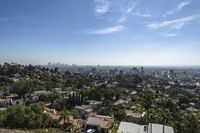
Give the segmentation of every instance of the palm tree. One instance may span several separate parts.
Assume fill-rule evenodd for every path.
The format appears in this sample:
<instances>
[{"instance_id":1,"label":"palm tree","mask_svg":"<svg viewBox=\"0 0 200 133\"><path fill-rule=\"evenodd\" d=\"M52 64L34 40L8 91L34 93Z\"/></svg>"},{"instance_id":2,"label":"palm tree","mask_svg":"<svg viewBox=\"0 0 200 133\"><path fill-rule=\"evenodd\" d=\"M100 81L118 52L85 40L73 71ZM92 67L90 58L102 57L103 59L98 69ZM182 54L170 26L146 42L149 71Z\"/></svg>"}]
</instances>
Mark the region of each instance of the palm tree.
<instances>
[{"instance_id":1,"label":"palm tree","mask_svg":"<svg viewBox=\"0 0 200 133\"><path fill-rule=\"evenodd\" d=\"M69 125L70 119L71 114L72 115L70 111L65 108L66 109L64 109L59 113L60 115L60 121L62 121L63 120L64 122L63 127L66 123L66 120Z\"/></svg>"},{"instance_id":2,"label":"palm tree","mask_svg":"<svg viewBox=\"0 0 200 133\"><path fill-rule=\"evenodd\" d=\"M112 129L112 133L117 133L117 130L118 128L116 123L114 123Z\"/></svg>"},{"instance_id":3,"label":"palm tree","mask_svg":"<svg viewBox=\"0 0 200 133\"><path fill-rule=\"evenodd\" d=\"M80 128L78 126L74 125L72 125L71 131L74 133L80 132Z\"/></svg>"}]
</instances>

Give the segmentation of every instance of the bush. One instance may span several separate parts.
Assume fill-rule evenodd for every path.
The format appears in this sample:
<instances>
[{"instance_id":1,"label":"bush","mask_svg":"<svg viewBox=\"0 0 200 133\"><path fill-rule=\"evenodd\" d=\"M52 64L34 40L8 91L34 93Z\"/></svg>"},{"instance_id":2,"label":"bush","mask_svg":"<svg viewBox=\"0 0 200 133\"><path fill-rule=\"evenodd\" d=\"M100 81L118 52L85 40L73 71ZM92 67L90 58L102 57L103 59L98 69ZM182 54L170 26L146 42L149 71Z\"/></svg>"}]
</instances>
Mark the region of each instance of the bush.
<instances>
[{"instance_id":1,"label":"bush","mask_svg":"<svg viewBox=\"0 0 200 133\"><path fill-rule=\"evenodd\" d=\"M31 104L30 106L20 105L9 106L7 110L0 113L0 126L6 128L25 128L29 129L46 128L51 126L52 120L48 114L44 114L43 112L44 110L44 105L40 103L36 103L38 104Z\"/></svg>"}]
</instances>

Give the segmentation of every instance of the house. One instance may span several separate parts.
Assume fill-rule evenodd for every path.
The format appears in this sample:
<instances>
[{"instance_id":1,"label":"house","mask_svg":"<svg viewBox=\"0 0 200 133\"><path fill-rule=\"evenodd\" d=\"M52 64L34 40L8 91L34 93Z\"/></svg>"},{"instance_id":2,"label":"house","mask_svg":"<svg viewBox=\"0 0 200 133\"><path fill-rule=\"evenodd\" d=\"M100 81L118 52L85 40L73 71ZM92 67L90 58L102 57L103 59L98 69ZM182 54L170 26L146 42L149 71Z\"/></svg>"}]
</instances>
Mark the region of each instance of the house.
<instances>
[{"instance_id":1,"label":"house","mask_svg":"<svg viewBox=\"0 0 200 133\"><path fill-rule=\"evenodd\" d=\"M0 108L0 111L4 111L8 109L7 108Z\"/></svg>"},{"instance_id":2,"label":"house","mask_svg":"<svg viewBox=\"0 0 200 133\"><path fill-rule=\"evenodd\" d=\"M119 105L128 104L129 101L123 100L124 99L120 99L113 104L115 106Z\"/></svg>"},{"instance_id":3,"label":"house","mask_svg":"<svg viewBox=\"0 0 200 133\"><path fill-rule=\"evenodd\" d=\"M142 113L134 112L131 110L125 110L125 112L126 116L130 118L136 122L138 122L142 121L145 115L145 112Z\"/></svg>"},{"instance_id":4,"label":"house","mask_svg":"<svg viewBox=\"0 0 200 133\"><path fill-rule=\"evenodd\" d=\"M95 112L95 110L98 106L102 104L102 102L98 101L91 100L87 100L86 102L87 103L79 106L75 106L75 108L74 108L76 113L79 115L79 118L86 119L90 113Z\"/></svg>"},{"instance_id":5,"label":"house","mask_svg":"<svg viewBox=\"0 0 200 133\"><path fill-rule=\"evenodd\" d=\"M141 125L133 123L127 122L120 122L119 128L118 129L118 133L174 133L174 131L172 127L160 124L149 123L148 125Z\"/></svg>"},{"instance_id":6,"label":"house","mask_svg":"<svg viewBox=\"0 0 200 133\"><path fill-rule=\"evenodd\" d=\"M129 94L133 95L137 94L137 91L133 91Z\"/></svg>"},{"instance_id":7,"label":"house","mask_svg":"<svg viewBox=\"0 0 200 133\"><path fill-rule=\"evenodd\" d=\"M64 123L72 123L73 123L73 121L71 118L69 121L65 120L65 122L64 121L64 119L61 119L61 117L57 112L55 109L52 109L45 107L44 113L48 114L52 119L53 120L59 122L59 125L64 125Z\"/></svg>"},{"instance_id":8,"label":"house","mask_svg":"<svg viewBox=\"0 0 200 133\"><path fill-rule=\"evenodd\" d=\"M101 115L91 114L86 121L86 129L95 129L95 130L99 132L97 133L109 133L111 129L112 121L113 123L113 118L109 116L105 116Z\"/></svg>"},{"instance_id":9,"label":"house","mask_svg":"<svg viewBox=\"0 0 200 133\"><path fill-rule=\"evenodd\" d=\"M75 108L74 109L77 114L78 114L79 118L86 119L88 117L89 113L93 112L94 111L92 107L92 105L83 105L79 106L75 106Z\"/></svg>"},{"instance_id":10,"label":"house","mask_svg":"<svg viewBox=\"0 0 200 133\"><path fill-rule=\"evenodd\" d=\"M70 120L65 120L65 123L63 118L62 120L61 117L57 112L55 109L52 109L45 107L44 113L48 114L52 119L53 120L59 123L60 126L62 126L66 123L71 124L78 129L82 130L80 129L83 128L85 124L85 121L81 119L73 119L72 115L69 119Z\"/></svg>"},{"instance_id":11,"label":"house","mask_svg":"<svg viewBox=\"0 0 200 133\"><path fill-rule=\"evenodd\" d=\"M67 98L69 94L67 91L63 91L62 88L53 88L52 91L53 92L61 94L64 98Z\"/></svg>"},{"instance_id":12,"label":"house","mask_svg":"<svg viewBox=\"0 0 200 133\"><path fill-rule=\"evenodd\" d=\"M118 129L118 133L147 133L147 130L145 126L143 125L139 125L134 123L126 122L120 122L119 128Z\"/></svg>"},{"instance_id":13,"label":"house","mask_svg":"<svg viewBox=\"0 0 200 133\"><path fill-rule=\"evenodd\" d=\"M60 115L58 115L56 110L54 109L52 109L45 107L44 113L48 113L46 114L50 115L50 117L54 120L58 121L60 119Z\"/></svg>"},{"instance_id":14,"label":"house","mask_svg":"<svg viewBox=\"0 0 200 133\"><path fill-rule=\"evenodd\" d=\"M34 90L33 95L40 96L42 94L46 94L50 93L50 91L40 90L39 91L35 91Z\"/></svg>"},{"instance_id":15,"label":"house","mask_svg":"<svg viewBox=\"0 0 200 133\"><path fill-rule=\"evenodd\" d=\"M198 112L198 109L197 109L193 107L190 107L186 109L187 112L194 113Z\"/></svg>"},{"instance_id":16,"label":"house","mask_svg":"<svg viewBox=\"0 0 200 133\"><path fill-rule=\"evenodd\" d=\"M56 93L62 92L62 88L53 88L52 91L54 92L58 92Z\"/></svg>"},{"instance_id":17,"label":"house","mask_svg":"<svg viewBox=\"0 0 200 133\"><path fill-rule=\"evenodd\" d=\"M103 103L104 102L92 100L87 100L86 103L89 103L87 104L91 105L92 108L95 109Z\"/></svg>"},{"instance_id":18,"label":"house","mask_svg":"<svg viewBox=\"0 0 200 133\"><path fill-rule=\"evenodd\" d=\"M140 118L144 117L145 113L146 112L140 113L136 113L131 110L125 110L126 117L127 116L128 116L140 119Z\"/></svg>"},{"instance_id":19,"label":"house","mask_svg":"<svg viewBox=\"0 0 200 133\"><path fill-rule=\"evenodd\" d=\"M64 98L68 99L69 97L69 93L66 91L61 91L57 93L61 94Z\"/></svg>"},{"instance_id":20,"label":"house","mask_svg":"<svg viewBox=\"0 0 200 133\"><path fill-rule=\"evenodd\" d=\"M11 104L12 100L13 99L0 99L0 107L6 107L6 106Z\"/></svg>"},{"instance_id":21,"label":"house","mask_svg":"<svg viewBox=\"0 0 200 133\"><path fill-rule=\"evenodd\" d=\"M38 91L34 91L32 95L32 100L34 101L38 101L40 96L40 95L45 94L49 94L51 92L49 91L42 90Z\"/></svg>"},{"instance_id":22,"label":"house","mask_svg":"<svg viewBox=\"0 0 200 133\"><path fill-rule=\"evenodd\" d=\"M160 124L156 124L150 123L148 126L148 133L174 133L174 131L172 127Z\"/></svg>"}]
</instances>

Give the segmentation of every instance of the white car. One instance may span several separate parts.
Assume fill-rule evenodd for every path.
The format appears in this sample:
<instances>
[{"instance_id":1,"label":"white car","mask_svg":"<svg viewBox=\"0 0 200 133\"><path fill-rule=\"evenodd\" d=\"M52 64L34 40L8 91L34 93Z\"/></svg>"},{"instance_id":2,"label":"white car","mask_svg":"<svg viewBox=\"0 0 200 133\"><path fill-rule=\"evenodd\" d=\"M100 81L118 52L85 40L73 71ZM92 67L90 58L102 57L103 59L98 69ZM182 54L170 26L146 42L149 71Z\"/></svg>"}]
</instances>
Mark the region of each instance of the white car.
<instances>
[{"instance_id":1,"label":"white car","mask_svg":"<svg viewBox=\"0 0 200 133\"><path fill-rule=\"evenodd\" d=\"M97 132L93 129L88 129L86 133L95 133Z\"/></svg>"}]
</instances>

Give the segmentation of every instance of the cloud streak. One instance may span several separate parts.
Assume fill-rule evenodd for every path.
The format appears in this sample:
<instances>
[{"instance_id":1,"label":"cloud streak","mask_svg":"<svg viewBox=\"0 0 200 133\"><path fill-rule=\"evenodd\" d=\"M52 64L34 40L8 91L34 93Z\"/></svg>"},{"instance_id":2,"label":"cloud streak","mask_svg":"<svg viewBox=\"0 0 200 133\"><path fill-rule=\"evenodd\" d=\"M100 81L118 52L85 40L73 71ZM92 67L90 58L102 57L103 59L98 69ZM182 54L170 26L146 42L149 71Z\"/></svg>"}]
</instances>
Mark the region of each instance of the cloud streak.
<instances>
[{"instance_id":1,"label":"cloud streak","mask_svg":"<svg viewBox=\"0 0 200 133\"><path fill-rule=\"evenodd\" d=\"M136 7L137 4L136 3L132 1L133 2L128 2L130 3L126 4L126 6L120 8L121 15L118 21L120 24L120 22L124 22L127 21L128 17L132 16L143 17L147 18L152 16L149 14L142 13L139 11L138 10Z\"/></svg>"},{"instance_id":2,"label":"cloud streak","mask_svg":"<svg viewBox=\"0 0 200 133\"><path fill-rule=\"evenodd\" d=\"M133 11L135 7L135 3L131 2L124 4L123 1L120 5L119 3L119 12L120 16L117 22L120 23L127 21L129 16Z\"/></svg>"},{"instance_id":3,"label":"cloud streak","mask_svg":"<svg viewBox=\"0 0 200 133\"><path fill-rule=\"evenodd\" d=\"M174 37L178 35L177 33L163 33L159 35L161 35L161 36L169 38L167 37Z\"/></svg>"},{"instance_id":4,"label":"cloud streak","mask_svg":"<svg viewBox=\"0 0 200 133\"><path fill-rule=\"evenodd\" d=\"M186 2L181 2L177 7L178 12L179 11L184 7L190 4L192 2L190 1L184 1Z\"/></svg>"},{"instance_id":5,"label":"cloud streak","mask_svg":"<svg viewBox=\"0 0 200 133\"><path fill-rule=\"evenodd\" d=\"M135 16L143 17L148 18L152 16L149 14L144 14L140 12L134 12L133 15L134 16Z\"/></svg>"},{"instance_id":6,"label":"cloud streak","mask_svg":"<svg viewBox=\"0 0 200 133\"><path fill-rule=\"evenodd\" d=\"M126 28L122 25L116 25L118 26L114 26L98 29L90 29L86 30L86 34L101 35L110 34L122 31Z\"/></svg>"},{"instance_id":7,"label":"cloud streak","mask_svg":"<svg viewBox=\"0 0 200 133\"><path fill-rule=\"evenodd\" d=\"M180 3L176 6L176 8L170 11L163 15L164 17L168 17L166 16L171 15L182 10L183 8L191 3L191 1L184 1Z\"/></svg>"},{"instance_id":8,"label":"cloud streak","mask_svg":"<svg viewBox=\"0 0 200 133\"><path fill-rule=\"evenodd\" d=\"M95 8L95 12L97 16L103 15L103 14L107 13L110 9L110 5L108 1L104 0L95 0L95 4L96 4Z\"/></svg>"},{"instance_id":9,"label":"cloud streak","mask_svg":"<svg viewBox=\"0 0 200 133\"><path fill-rule=\"evenodd\" d=\"M152 23L146 26L149 28L154 30L166 27L174 29L180 29L191 22L192 21L199 18L199 15L191 15L193 16L182 17L182 18L166 21L165 21L157 23Z\"/></svg>"},{"instance_id":10,"label":"cloud streak","mask_svg":"<svg viewBox=\"0 0 200 133\"><path fill-rule=\"evenodd\" d=\"M125 0L121 1L115 0L94 0L95 8L95 10L94 10L97 17L102 19L104 17L102 17L103 15L107 15L104 18L106 19L107 19L108 15L105 14L107 14L109 13L109 16L113 18L114 21L118 23L122 23L127 21L129 17L146 17L144 18L150 17L150 14L144 13L139 10L138 9L138 5L136 1L132 0Z\"/></svg>"}]
</instances>

